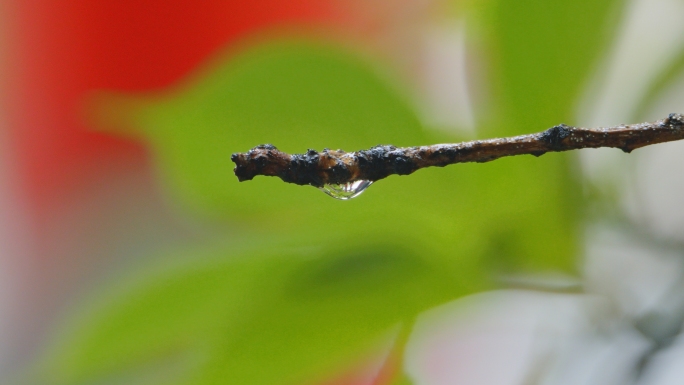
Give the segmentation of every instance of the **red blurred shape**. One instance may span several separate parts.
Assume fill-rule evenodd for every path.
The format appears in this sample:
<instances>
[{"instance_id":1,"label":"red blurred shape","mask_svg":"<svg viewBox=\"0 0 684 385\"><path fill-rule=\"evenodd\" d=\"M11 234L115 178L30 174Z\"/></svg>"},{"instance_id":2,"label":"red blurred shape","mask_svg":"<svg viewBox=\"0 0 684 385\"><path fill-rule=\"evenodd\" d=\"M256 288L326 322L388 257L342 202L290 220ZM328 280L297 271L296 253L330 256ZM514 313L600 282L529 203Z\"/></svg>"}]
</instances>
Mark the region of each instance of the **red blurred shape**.
<instances>
[{"instance_id":1,"label":"red blurred shape","mask_svg":"<svg viewBox=\"0 0 684 385\"><path fill-rule=\"evenodd\" d=\"M132 91L146 91L168 86L184 76L216 51L247 35L281 25L322 25L341 20L340 11L329 1L313 0L207 1L129 0L111 1L69 0L38 0L8 4L4 7L13 23L6 27L10 41L8 73L10 81L5 97L9 102L9 119L14 148L18 158L18 171L23 178L30 205L38 215L91 176L102 172L103 163L109 163L116 167L121 162L143 163L146 154L140 145L95 132L84 126L80 116L83 98L91 89L110 89Z\"/></svg>"}]
</instances>

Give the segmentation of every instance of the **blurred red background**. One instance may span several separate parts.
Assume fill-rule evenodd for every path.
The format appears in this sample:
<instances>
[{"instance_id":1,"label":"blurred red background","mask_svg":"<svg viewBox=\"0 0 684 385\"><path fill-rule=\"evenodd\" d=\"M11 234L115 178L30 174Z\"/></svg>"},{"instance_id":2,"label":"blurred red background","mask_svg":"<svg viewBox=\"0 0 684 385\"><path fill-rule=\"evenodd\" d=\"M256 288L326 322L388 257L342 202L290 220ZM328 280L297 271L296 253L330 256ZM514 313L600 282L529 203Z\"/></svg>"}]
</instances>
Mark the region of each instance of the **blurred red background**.
<instances>
[{"instance_id":1,"label":"blurred red background","mask_svg":"<svg viewBox=\"0 0 684 385\"><path fill-rule=\"evenodd\" d=\"M20 290L12 299L20 304L10 316L10 330L18 330L10 339L11 363L25 362L46 335L52 319L60 315L64 301L69 302L69 293L76 293L95 265L107 266L106 262L97 260L98 254L76 253L87 246L63 244L64 239L87 243L88 233L100 238L110 224L94 223L98 215L86 212L82 221L72 221L65 217L86 194L113 174L140 174L136 187L147 200L158 198L155 184L144 144L97 132L88 126L82 115L84 98L93 90L152 91L167 87L185 76L216 51L228 47L246 37L276 28L302 28L313 31L373 30L350 3L310 0L206 1L199 4L189 1L139 1L95 2L82 0L60 1L42 1L4 2L6 46L4 97L14 191L24 204L25 226L18 281ZM365 384L363 375L349 374L335 380L335 384ZM99 230L67 229L63 226L95 227ZM80 236L64 237L65 233L80 233ZM386 382L388 375L380 375L379 381Z\"/></svg>"},{"instance_id":2,"label":"blurred red background","mask_svg":"<svg viewBox=\"0 0 684 385\"><path fill-rule=\"evenodd\" d=\"M143 162L145 152L139 145L95 132L86 127L79 113L84 95L95 89L109 89L133 91L155 90L169 85L180 79L215 51L258 31L284 25L338 25L344 14L340 6L328 2L301 0L268 0L255 3L239 1L207 1L198 6L193 1L147 1L94 2L84 1L29 1L8 5L12 26L10 34L8 106L13 142L19 158L20 173L24 178L24 186L34 208L44 210L90 175L98 173L98 166L107 160L124 158L130 161Z\"/></svg>"}]
</instances>

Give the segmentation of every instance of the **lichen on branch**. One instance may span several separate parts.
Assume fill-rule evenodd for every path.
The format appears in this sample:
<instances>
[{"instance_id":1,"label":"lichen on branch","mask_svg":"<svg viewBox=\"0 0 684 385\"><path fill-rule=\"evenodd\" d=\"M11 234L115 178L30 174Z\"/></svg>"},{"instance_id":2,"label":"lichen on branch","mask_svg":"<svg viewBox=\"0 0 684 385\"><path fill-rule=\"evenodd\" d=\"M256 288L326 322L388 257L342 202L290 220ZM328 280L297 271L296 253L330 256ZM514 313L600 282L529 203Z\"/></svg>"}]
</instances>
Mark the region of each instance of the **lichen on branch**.
<instances>
[{"instance_id":1,"label":"lichen on branch","mask_svg":"<svg viewBox=\"0 0 684 385\"><path fill-rule=\"evenodd\" d=\"M459 143L399 148L391 145L381 145L355 152L325 149L320 152L310 149L305 153L290 155L269 144L256 146L246 153L235 153L230 157L236 165L234 171L240 182L250 180L259 175L280 177L284 182L321 187L326 184L342 184L360 180L377 181L393 174L408 175L422 168L434 166L441 167L452 164L468 162L488 162L502 157L526 154L540 156L548 152L559 152L587 148L614 147L628 153L637 148L659 143L684 139L684 115L673 113L666 118L653 122L602 128L588 128L574 127L561 124L539 133L510 137L471 141Z\"/></svg>"}]
</instances>

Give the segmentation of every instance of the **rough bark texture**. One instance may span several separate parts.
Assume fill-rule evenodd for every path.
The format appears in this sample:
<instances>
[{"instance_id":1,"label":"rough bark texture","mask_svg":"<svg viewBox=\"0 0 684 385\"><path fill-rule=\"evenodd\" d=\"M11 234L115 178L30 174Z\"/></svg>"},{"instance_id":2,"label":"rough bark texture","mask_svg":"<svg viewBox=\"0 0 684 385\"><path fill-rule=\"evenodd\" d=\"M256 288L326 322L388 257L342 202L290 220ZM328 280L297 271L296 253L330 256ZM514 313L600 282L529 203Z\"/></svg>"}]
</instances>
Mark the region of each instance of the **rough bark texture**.
<instances>
[{"instance_id":1,"label":"rough bark texture","mask_svg":"<svg viewBox=\"0 0 684 385\"><path fill-rule=\"evenodd\" d=\"M684 115L672 113L666 118L653 122L602 128L587 128L573 127L561 124L539 133L512 137L447 144L401 148L390 145L379 145L369 149L350 153L339 150L324 149L320 152L310 149L306 153L292 155L279 151L275 146L268 144L256 146L247 153L234 153L231 158L236 165L234 172L240 181L252 180L256 175L279 176L284 182L321 187L325 184L342 184L359 180L377 181L393 174L406 175L425 167L436 166L441 167L451 164L467 162L488 162L502 157L527 154L540 156L547 152L556 152L587 148L611 147L618 148L628 153L635 149L653 144L684 139Z\"/></svg>"}]
</instances>

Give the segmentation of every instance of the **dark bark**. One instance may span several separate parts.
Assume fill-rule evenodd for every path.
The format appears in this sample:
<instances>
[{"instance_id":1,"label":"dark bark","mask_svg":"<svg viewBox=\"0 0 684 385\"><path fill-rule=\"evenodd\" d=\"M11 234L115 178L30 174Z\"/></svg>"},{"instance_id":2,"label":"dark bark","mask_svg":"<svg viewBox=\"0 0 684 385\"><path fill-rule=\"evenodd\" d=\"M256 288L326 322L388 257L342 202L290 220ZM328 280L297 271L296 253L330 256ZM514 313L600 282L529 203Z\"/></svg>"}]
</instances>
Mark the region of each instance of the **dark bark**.
<instances>
[{"instance_id":1,"label":"dark bark","mask_svg":"<svg viewBox=\"0 0 684 385\"><path fill-rule=\"evenodd\" d=\"M588 148L611 147L618 148L628 153L635 149L653 144L684 139L684 115L672 113L666 118L653 122L602 128L581 128L560 124L539 133L512 137L470 141L460 143L400 148L390 145L379 145L366 150L348 153L340 150L325 149L320 152L310 149L306 153L292 155L279 151L275 146L268 144L255 147L246 153L234 153L231 158L236 164L234 171L240 181L252 180L256 175L279 176L284 182L321 187L325 184L342 184L359 180L377 181L393 174L406 175L425 167L436 166L441 167L451 164L467 162L488 162L502 157L527 154L540 156L548 152L557 152Z\"/></svg>"}]
</instances>

